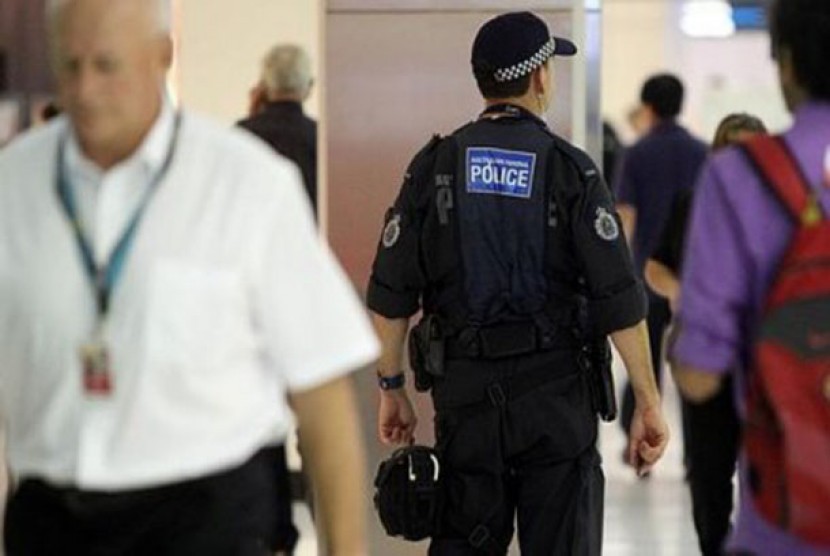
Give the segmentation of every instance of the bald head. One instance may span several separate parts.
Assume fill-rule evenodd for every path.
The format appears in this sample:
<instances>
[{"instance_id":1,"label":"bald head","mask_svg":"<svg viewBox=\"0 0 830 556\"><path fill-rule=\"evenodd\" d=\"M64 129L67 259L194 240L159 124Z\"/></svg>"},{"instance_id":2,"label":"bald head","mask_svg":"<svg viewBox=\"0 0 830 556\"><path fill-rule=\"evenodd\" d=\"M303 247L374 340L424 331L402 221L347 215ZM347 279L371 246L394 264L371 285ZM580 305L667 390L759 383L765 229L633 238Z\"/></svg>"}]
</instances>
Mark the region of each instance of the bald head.
<instances>
[{"instance_id":1,"label":"bald head","mask_svg":"<svg viewBox=\"0 0 830 556\"><path fill-rule=\"evenodd\" d=\"M146 10L146 15L153 31L163 34L170 34L172 29L171 0L111 0L111 2L124 1L131 1L138 5L139 9ZM74 3L75 0L47 0L46 9L46 13L48 28L52 28L60 17L64 9L70 4Z\"/></svg>"},{"instance_id":2,"label":"bald head","mask_svg":"<svg viewBox=\"0 0 830 556\"><path fill-rule=\"evenodd\" d=\"M159 113L166 74L172 60L172 44L168 32L170 15L162 8L168 6L168 0L49 0L49 15L52 57L62 107L72 123L75 135L86 155L104 169L132 155L152 126Z\"/></svg>"}]
</instances>

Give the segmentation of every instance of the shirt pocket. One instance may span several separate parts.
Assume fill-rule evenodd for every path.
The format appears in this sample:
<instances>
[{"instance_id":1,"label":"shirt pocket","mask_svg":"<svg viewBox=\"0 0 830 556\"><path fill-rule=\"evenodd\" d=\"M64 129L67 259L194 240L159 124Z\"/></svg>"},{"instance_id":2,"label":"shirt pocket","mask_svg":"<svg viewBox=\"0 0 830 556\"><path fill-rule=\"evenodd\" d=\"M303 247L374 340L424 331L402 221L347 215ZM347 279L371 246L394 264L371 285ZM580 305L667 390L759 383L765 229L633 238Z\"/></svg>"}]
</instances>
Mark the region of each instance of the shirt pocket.
<instances>
[{"instance_id":1,"label":"shirt pocket","mask_svg":"<svg viewBox=\"0 0 830 556\"><path fill-rule=\"evenodd\" d=\"M195 368L204 373L228 365L250 339L250 324L243 281L240 273L234 270L176 261L161 261L151 270L148 312L148 330L151 338L150 357L156 365L182 370Z\"/></svg>"}]
</instances>

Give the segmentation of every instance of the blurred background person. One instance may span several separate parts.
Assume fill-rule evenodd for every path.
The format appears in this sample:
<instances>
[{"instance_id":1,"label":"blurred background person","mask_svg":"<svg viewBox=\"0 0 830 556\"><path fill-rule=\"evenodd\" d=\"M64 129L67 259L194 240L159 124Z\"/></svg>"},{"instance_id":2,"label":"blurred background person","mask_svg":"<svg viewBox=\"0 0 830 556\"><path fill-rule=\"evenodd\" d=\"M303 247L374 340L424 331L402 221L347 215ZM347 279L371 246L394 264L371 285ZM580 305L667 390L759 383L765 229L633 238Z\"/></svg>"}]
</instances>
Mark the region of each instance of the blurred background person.
<instances>
[{"instance_id":1,"label":"blurred background person","mask_svg":"<svg viewBox=\"0 0 830 556\"><path fill-rule=\"evenodd\" d=\"M638 140L648 133L655 122L655 113L642 104L638 104L631 108L627 114L626 120L635 139Z\"/></svg>"},{"instance_id":2,"label":"blurred background person","mask_svg":"<svg viewBox=\"0 0 830 556\"><path fill-rule=\"evenodd\" d=\"M318 202L317 181L317 122L305 114L303 104L308 98L313 86L312 66L310 58L302 47L292 44L280 44L271 48L263 58L260 71L260 79L249 93L249 116L236 124L266 142L274 151L295 163L301 171L306 192L312 205L316 218ZM306 501L313 510L313 500L306 476L297 468L297 463L292 463L293 471L289 471L290 499ZM286 499L285 513L291 516L291 500ZM297 462L296 452L290 452L296 456L290 462ZM292 523L291 529L296 530Z\"/></svg>"},{"instance_id":3,"label":"blurred background person","mask_svg":"<svg viewBox=\"0 0 830 556\"><path fill-rule=\"evenodd\" d=\"M602 170L606 183L613 183L616 169L624 152L624 146L613 125L605 119L602 123L603 138L602 149Z\"/></svg>"},{"instance_id":4,"label":"blurred background person","mask_svg":"<svg viewBox=\"0 0 830 556\"><path fill-rule=\"evenodd\" d=\"M53 119L61 114L61 110L58 104L54 101L48 101L43 107L40 112L40 115L42 122L47 122Z\"/></svg>"},{"instance_id":5,"label":"blurred background person","mask_svg":"<svg viewBox=\"0 0 830 556\"><path fill-rule=\"evenodd\" d=\"M826 54L830 49L830 3L825 0L777 0L770 11L771 44L783 96L795 119L792 127L776 138L755 137L743 149L731 148L711 158L702 171L693 206L683 268L678 337L673 349L675 379L683 394L695 403L713 399L726 387L727 377L733 376L743 435L739 465L739 512L729 547L733 553L772 556L830 555L830 456L830 423L827 419L830 396L830 377L827 372L829 321L827 314L830 280L821 270L824 259L802 259L800 267L786 265L791 258L806 253L802 246L811 235L816 247L826 248L827 220L830 209L830 66ZM801 279L796 296L781 295L781 279ZM799 312L799 307L824 307L811 317ZM776 362L769 360L769 341L775 341ZM787 180L773 175L786 169ZM773 372L778 380L771 384L766 380ZM762 149L767 156L749 158ZM814 273L804 279L803 270Z\"/></svg>"},{"instance_id":6,"label":"blurred background person","mask_svg":"<svg viewBox=\"0 0 830 556\"><path fill-rule=\"evenodd\" d=\"M682 400L686 426L684 438L685 452L687 456L687 478L691 494L693 517L701 551L704 556L718 556L723 555L733 507L733 476L737 457L739 437L739 423L733 397L732 382L729 377L720 392L711 400L698 404ZM673 314L677 311L680 294L680 277L687 224L693 196L690 188L679 193L655 251L645 266L645 279L651 289L668 300ZM757 117L742 112L726 116L719 124L712 143L712 150L716 151L766 132L763 122Z\"/></svg>"},{"instance_id":7,"label":"blurred background person","mask_svg":"<svg viewBox=\"0 0 830 556\"><path fill-rule=\"evenodd\" d=\"M237 124L250 131L265 141L277 152L293 161L300 168L306 190L316 213L317 207L317 123L303 112L303 102L309 97L313 84L311 62L307 53L297 45L286 44L273 47L264 58L261 71L261 80L252 90L248 117Z\"/></svg>"},{"instance_id":8,"label":"blurred background person","mask_svg":"<svg viewBox=\"0 0 830 556\"><path fill-rule=\"evenodd\" d=\"M641 90L640 98L645 119L651 123L645 136L626 151L616 179L617 206L624 230L632 248L635 268L641 280L646 261L656 246L676 196L682 191L691 189L707 153L707 146L688 132L677 120L683 106L684 88L679 78L671 74L657 74L647 79ZM662 376L662 346L663 336L671 316L667 300L648 289L648 309L647 324L653 369L659 387ZM619 423L628 434L635 405L634 393L630 384L626 384L624 392Z\"/></svg>"},{"instance_id":9,"label":"blurred background person","mask_svg":"<svg viewBox=\"0 0 830 556\"><path fill-rule=\"evenodd\" d=\"M246 135L175 108L163 88L173 55L168 0L50 0L47 11L50 45L63 115L23 135L0 153L0 373L10 468L17 482L8 502L4 537L9 556L66 554L269 555L282 548L275 481L279 459L274 456L296 416L319 501L318 521L329 554L365 555L363 453L349 371L372 361L379 349L364 310L329 250L319 242L297 170Z\"/></svg>"}]
</instances>

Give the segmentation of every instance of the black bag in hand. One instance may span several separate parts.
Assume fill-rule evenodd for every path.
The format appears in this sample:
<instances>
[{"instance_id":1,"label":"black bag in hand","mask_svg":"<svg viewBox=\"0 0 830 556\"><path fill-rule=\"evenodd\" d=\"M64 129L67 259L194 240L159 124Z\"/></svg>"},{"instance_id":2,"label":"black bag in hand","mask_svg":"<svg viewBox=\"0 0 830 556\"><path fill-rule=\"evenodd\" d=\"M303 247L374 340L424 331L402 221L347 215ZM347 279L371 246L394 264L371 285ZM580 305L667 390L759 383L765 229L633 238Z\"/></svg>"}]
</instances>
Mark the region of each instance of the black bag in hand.
<instances>
[{"instance_id":1,"label":"black bag in hand","mask_svg":"<svg viewBox=\"0 0 830 556\"><path fill-rule=\"evenodd\" d=\"M388 459L380 463L374 484L376 488L374 504L387 535L400 537L412 541L418 541L432 536L436 533L443 503L442 480L439 460L436 451L424 446L410 446L396 450Z\"/></svg>"}]
</instances>

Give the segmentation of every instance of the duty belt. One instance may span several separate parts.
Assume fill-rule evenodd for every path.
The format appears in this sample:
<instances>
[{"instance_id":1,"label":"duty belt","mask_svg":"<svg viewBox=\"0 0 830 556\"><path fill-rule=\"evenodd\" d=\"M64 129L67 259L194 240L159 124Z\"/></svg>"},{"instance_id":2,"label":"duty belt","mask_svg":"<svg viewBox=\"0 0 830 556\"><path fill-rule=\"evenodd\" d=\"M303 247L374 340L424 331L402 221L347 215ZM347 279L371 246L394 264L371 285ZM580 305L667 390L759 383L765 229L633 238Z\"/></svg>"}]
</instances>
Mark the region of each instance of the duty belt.
<instances>
[{"instance_id":1,"label":"duty belt","mask_svg":"<svg viewBox=\"0 0 830 556\"><path fill-rule=\"evenodd\" d=\"M447 359L498 359L552 350L569 349L578 349L580 345L574 332L567 328L559 326L553 326L548 329L543 329L532 321L502 323L485 327L467 327L458 333L445 339L445 351Z\"/></svg>"},{"instance_id":2,"label":"duty belt","mask_svg":"<svg viewBox=\"0 0 830 556\"><path fill-rule=\"evenodd\" d=\"M432 392L434 406L437 412L450 411L457 414L475 413L490 408L501 409L511 402L556 380L566 380L581 372L576 363L576 356L572 357L573 366L566 366L567 358L563 358L562 365L541 366L508 376L497 378L474 385L456 382L449 378L437 381Z\"/></svg>"}]
</instances>

